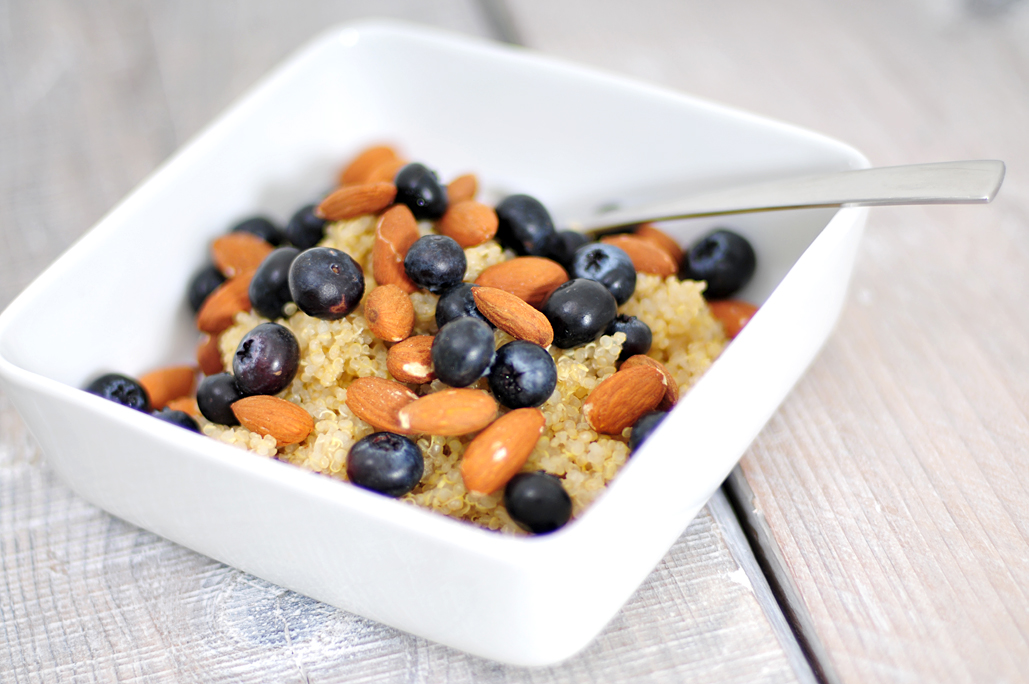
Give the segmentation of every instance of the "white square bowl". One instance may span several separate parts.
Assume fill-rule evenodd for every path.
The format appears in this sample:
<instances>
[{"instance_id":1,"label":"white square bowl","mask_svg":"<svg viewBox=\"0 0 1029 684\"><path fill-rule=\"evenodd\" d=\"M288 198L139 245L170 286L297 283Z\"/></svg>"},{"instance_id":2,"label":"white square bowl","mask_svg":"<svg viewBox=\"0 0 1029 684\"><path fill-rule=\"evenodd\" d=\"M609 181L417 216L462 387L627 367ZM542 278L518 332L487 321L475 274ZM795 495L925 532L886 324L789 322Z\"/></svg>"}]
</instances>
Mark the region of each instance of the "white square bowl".
<instances>
[{"instance_id":1,"label":"white square bowl","mask_svg":"<svg viewBox=\"0 0 1029 684\"><path fill-rule=\"evenodd\" d=\"M585 514L558 532L538 539L502 536L187 432L76 389L103 371L139 374L157 366L192 360L196 334L184 295L191 274L205 260L209 242L240 217L263 212L282 218L329 187L340 164L367 144L386 140L449 177L475 171L492 198L516 191L535 195L549 207L558 223L605 202L783 175L868 166L861 153L825 137L661 89L481 41L390 23L360 23L331 30L302 49L142 184L33 283L0 317L0 378L57 473L84 498L113 514L201 553L330 604L475 654L519 665L553 664L583 648L616 613L714 492L822 346L839 314L866 213L859 209L780 212L722 220L752 239L759 257L758 273L742 297L762 304L761 311ZM711 227L713 220L680 225L685 240Z\"/></svg>"}]
</instances>

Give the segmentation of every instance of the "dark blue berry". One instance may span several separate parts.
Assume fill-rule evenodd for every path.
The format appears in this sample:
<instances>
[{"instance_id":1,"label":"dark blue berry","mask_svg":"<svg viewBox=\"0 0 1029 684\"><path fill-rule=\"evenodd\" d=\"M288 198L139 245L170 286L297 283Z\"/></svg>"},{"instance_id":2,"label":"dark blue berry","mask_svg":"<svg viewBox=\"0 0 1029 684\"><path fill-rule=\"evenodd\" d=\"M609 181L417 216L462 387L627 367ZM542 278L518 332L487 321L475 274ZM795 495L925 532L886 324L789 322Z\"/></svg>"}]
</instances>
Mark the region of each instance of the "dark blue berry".
<instances>
[{"instance_id":1,"label":"dark blue berry","mask_svg":"<svg viewBox=\"0 0 1029 684\"><path fill-rule=\"evenodd\" d=\"M149 397L145 389L137 380L121 374L110 373L101 376L90 383L85 387L86 391L124 406L148 413L151 409Z\"/></svg>"},{"instance_id":2,"label":"dark blue berry","mask_svg":"<svg viewBox=\"0 0 1029 684\"><path fill-rule=\"evenodd\" d=\"M511 409L540 406L552 395L557 383L557 372L556 365L551 355L543 348L533 343L517 339L502 346L496 351L496 358L490 370L489 379L490 388L499 403Z\"/></svg>"},{"instance_id":3,"label":"dark blue berry","mask_svg":"<svg viewBox=\"0 0 1029 684\"><path fill-rule=\"evenodd\" d=\"M267 218L258 216L247 219L239 223L232 228L230 232L246 232L257 236L274 246L278 246L282 241L282 232L276 224Z\"/></svg>"},{"instance_id":4,"label":"dark blue berry","mask_svg":"<svg viewBox=\"0 0 1029 684\"><path fill-rule=\"evenodd\" d=\"M316 318L334 320L345 317L357 307L364 293L365 284L363 270L348 254L332 248L316 247L302 252L295 258L290 268L288 279L290 292L293 300L301 311Z\"/></svg>"},{"instance_id":5,"label":"dark blue berry","mask_svg":"<svg viewBox=\"0 0 1029 684\"><path fill-rule=\"evenodd\" d=\"M257 326L243 337L238 346L233 359L233 369L236 385L244 395L274 395L287 388L296 375L299 366L300 352L299 345L293 333L285 327L276 323L264 323Z\"/></svg>"},{"instance_id":6,"label":"dark blue berry","mask_svg":"<svg viewBox=\"0 0 1029 684\"><path fill-rule=\"evenodd\" d=\"M326 221L314 214L316 205L312 204L303 207L292 216L287 225L284 232L285 239L299 249L306 249L316 246L324 237Z\"/></svg>"},{"instance_id":7,"label":"dark blue berry","mask_svg":"<svg viewBox=\"0 0 1029 684\"><path fill-rule=\"evenodd\" d=\"M725 229L716 229L700 239L691 246L685 255L679 273L680 279L701 280L706 281L707 285L704 295L709 300L726 298L732 296L749 282L756 269L756 256L750 243L741 235Z\"/></svg>"},{"instance_id":8,"label":"dark blue berry","mask_svg":"<svg viewBox=\"0 0 1029 684\"><path fill-rule=\"evenodd\" d=\"M188 293L188 297L190 305L194 312L198 312L206 298L226 280L225 276L211 263L195 274L190 283Z\"/></svg>"},{"instance_id":9,"label":"dark blue berry","mask_svg":"<svg viewBox=\"0 0 1029 684\"><path fill-rule=\"evenodd\" d=\"M563 349L573 348L593 341L609 326L617 314L617 302L609 290L603 285L593 280L578 278L569 281L556 288L544 304L541 310L550 322L554 331L554 345Z\"/></svg>"},{"instance_id":10,"label":"dark blue berry","mask_svg":"<svg viewBox=\"0 0 1029 684\"><path fill-rule=\"evenodd\" d=\"M553 243L557 238L553 222L546 208L536 199L527 195L513 195L506 198L495 208L499 221L496 237L502 246L512 249L520 255L547 256L553 249Z\"/></svg>"},{"instance_id":11,"label":"dark blue berry","mask_svg":"<svg viewBox=\"0 0 1029 684\"><path fill-rule=\"evenodd\" d=\"M406 255L404 261L405 272L415 284L435 294L440 294L457 285L463 280L467 265L466 257L464 251L456 241L449 237L438 235L425 235L413 243Z\"/></svg>"},{"instance_id":12,"label":"dark blue berry","mask_svg":"<svg viewBox=\"0 0 1029 684\"><path fill-rule=\"evenodd\" d=\"M545 534L558 529L569 521L572 510L572 503L560 480L556 477L542 471L530 473L518 473L507 484L504 491L504 505L512 519L521 527L534 534Z\"/></svg>"},{"instance_id":13,"label":"dark blue berry","mask_svg":"<svg viewBox=\"0 0 1029 684\"><path fill-rule=\"evenodd\" d=\"M569 275L573 278L584 278L600 282L611 291L619 305L624 304L634 292L636 283L636 270L628 254L623 250L613 245L602 243L592 243L579 248L575 253Z\"/></svg>"},{"instance_id":14,"label":"dark blue berry","mask_svg":"<svg viewBox=\"0 0 1029 684\"><path fill-rule=\"evenodd\" d=\"M197 391L197 402L201 414L210 421L219 424L229 426L239 425L239 421L231 409L232 404L245 396L238 388L232 375L228 373L220 373L206 377L200 384Z\"/></svg>"},{"instance_id":15,"label":"dark blue berry","mask_svg":"<svg viewBox=\"0 0 1029 684\"><path fill-rule=\"evenodd\" d=\"M439 181L434 172L419 163L410 163L400 169L393 180L397 190L395 203L406 204L417 220L426 219L434 220L440 218L446 211L448 207L448 198L446 188Z\"/></svg>"},{"instance_id":16,"label":"dark blue berry","mask_svg":"<svg viewBox=\"0 0 1029 684\"><path fill-rule=\"evenodd\" d=\"M453 387L465 387L471 384L487 373L496 355L494 334L488 325L482 321L471 317L460 317L446 324L434 337L431 352L434 370L438 379Z\"/></svg>"},{"instance_id":17,"label":"dark blue berry","mask_svg":"<svg viewBox=\"0 0 1029 684\"><path fill-rule=\"evenodd\" d=\"M174 410L167 408L152 413L154 417L182 428L195 432L200 433L199 427L196 421L188 414L182 411Z\"/></svg>"},{"instance_id":18,"label":"dark blue berry","mask_svg":"<svg viewBox=\"0 0 1029 684\"><path fill-rule=\"evenodd\" d=\"M605 330L606 335L612 335L617 332L625 333L626 339L622 346L622 350L618 359L619 363L634 355L645 354L649 351L652 343L652 332L648 325L636 317L623 314L619 314Z\"/></svg>"},{"instance_id":19,"label":"dark blue berry","mask_svg":"<svg viewBox=\"0 0 1029 684\"><path fill-rule=\"evenodd\" d=\"M584 234L576 231L568 230L557 232L550 251L546 256L557 262L568 271L572 268L572 260L576 251L581 247L591 242L590 238Z\"/></svg>"},{"instance_id":20,"label":"dark blue berry","mask_svg":"<svg viewBox=\"0 0 1029 684\"><path fill-rule=\"evenodd\" d=\"M391 432L378 432L365 437L354 444L349 453L347 461L347 475L351 482L361 487L392 497L399 497L409 492L419 483L424 471L424 457L416 444L406 437Z\"/></svg>"},{"instance_id":21,"label":"dark blue berry","mask_svg":"<svg viewBox=\"0 0 1029 684\"><path fill-rule=\"evenodd\" d=\"M645 414L636 421L631 430L628 444L631 453L635 451L643 442L658 426L664 419L667 415L667 412L661 411L653 411Z\"/></svg>"},{"instance_id":22,"label":"dark blue berry","mask_svg":"<svg viewBox=\"0 0 1029 684\"><path fill-rule=\"evenodd\" d=\"M249 285L248 296L254 310L262 316L272 319L283 317L285 304L292 302L288 279L290 267L300 250L293 247L280 247L273 251L264 259L255 272Z\"/></svg>"},{"instance_id":23,"label":"dark blue berry","mask_svg":"<svg viewBox=\"0 0 1029 684\"><path fill-rule=\"evenodd\" d=\"M451 321L460 317L472 317L490 323L478 309L472 293L472 289L479 286L469 283L461 283L445 291L436 303L435 318L438 330Z\"/></svg>"}]
</instances>

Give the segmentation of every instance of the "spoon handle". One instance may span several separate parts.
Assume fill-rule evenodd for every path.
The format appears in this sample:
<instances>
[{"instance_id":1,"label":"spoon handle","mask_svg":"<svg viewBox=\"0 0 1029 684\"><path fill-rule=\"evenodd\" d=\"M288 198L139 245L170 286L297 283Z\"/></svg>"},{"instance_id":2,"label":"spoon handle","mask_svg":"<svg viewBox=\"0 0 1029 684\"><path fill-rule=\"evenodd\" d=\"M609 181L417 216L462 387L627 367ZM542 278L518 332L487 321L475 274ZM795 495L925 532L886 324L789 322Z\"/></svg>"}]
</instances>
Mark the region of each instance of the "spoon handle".
<instances>
[{"instance_id":1,"label":"spoon handle","mask_svg":"<svg viewBox=\"0 0 1029 684\"><path fill-rule=\"evenodd\" d=\"M751 184L714 191L670 202L611 211L571 224L573 229L589 232L658 220L679 219L774 210L823 207L982 203L990 202L999 190L1005 174L1005 163L995 160L970 160L876 168L826 173Z\"/></svg>"}]
</instances>

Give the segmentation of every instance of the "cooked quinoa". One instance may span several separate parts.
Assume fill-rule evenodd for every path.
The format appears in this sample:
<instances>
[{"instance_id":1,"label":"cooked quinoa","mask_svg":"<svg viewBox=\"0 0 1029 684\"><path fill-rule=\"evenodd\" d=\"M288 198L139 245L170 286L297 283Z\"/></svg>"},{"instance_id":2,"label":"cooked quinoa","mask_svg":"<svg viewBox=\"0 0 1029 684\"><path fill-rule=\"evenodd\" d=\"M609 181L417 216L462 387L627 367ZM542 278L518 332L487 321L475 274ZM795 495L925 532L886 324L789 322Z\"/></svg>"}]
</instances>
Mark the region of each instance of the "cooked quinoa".
<instances>
[{"instance_id":1,"label":"cooked quinoa","mask_svg":"<svg viewBox=\"0 0 1029 684\"><path fill-rule=\"evenodd\" d=\"M278 396L303 406L314 418L315 428L303 442L277 449L274 437L258 435L242 427L227 427L199 419L204 433L212 438L340 480L346 480L346 459L353 443L376 430L353 414L345 403L347 388L355 378L372 376L391 379L386 364L388 346L370 332L362 305L346 318L333 321L312 318L290 305L291 316L276 321L294 332L301 350L300 369L291 385ZM614 372L625 334L615 333L573 350L549 349L557 365L558 387L541 407L547 426L522 471L544 470L561 478L573 504L573 518L579 515L602 491L628 459L628 428L621 437L597 435L582 416L581 405L595 386ZM681 394L694 384L727 344L721 324L713 318L703 298L703 283L640 273L634 294L618 311L637 317L651 327L653 342L649 355L664 364L679 384ZM466 491L460 472L461 457L474 435L459 437L423 436L416 441L425 456L425 473L419 485L400 499L501 532L522 533L502 506L502 491L487 496ZM377 217L366 216L330 224L321 245L339 249L351 255L365 269L366 295L375 287L370 261ZM468 265L464 281L472 283L485 268L516 256L493 240L465 250ZM222 334L219 343L226 368L231 368L233 355L243 335L268 319L246 312L237 314L234 325ZM410 295L416 312L415 335L436 333L434 314L437 296L420 292ZM421 396L447 386L438 381L411 388ZM514 339L500 330L495 332L497 347ZM472 387L489 390L484 378ZM432 232L429 223L420 224L421 233Z\"/></svg>"}]
</instances>

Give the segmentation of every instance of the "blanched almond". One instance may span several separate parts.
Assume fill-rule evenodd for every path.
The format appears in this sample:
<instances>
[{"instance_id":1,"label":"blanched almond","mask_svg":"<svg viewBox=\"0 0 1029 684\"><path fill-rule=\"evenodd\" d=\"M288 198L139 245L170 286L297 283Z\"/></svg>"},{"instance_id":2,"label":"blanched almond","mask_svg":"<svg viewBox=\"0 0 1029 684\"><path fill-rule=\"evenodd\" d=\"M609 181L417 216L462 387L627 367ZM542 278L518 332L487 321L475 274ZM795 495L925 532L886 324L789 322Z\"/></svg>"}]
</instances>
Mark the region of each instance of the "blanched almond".
<instances>
[{"instance_id":1,"label":"blanched almond","mask_svg":"<svg viewBox=\"0 0 1029 684\"><path fill-rule=\"evenodd\" d=\"M238 400L231 405L232 412L243 426L249 430L264 436L270 435L275 438L277 447L298 443L304 440L314 428L314 421L311 415L302 407L292 402L268 395L255 395Z\"/></svg>"},{"instance_id":2,"label":"blanched almond","mask_svg":"<svg viewBox=\"0 0 1029 684\"><path fill-rule=\"evenodd\" d=\"M476 176L473 174L464 174L456 178L448 184L447 189L448 199L451 204L474 199L477 193L478 185Z\"/></svg>"},{"instance_id":3,"label":"blanched almond","mask_svg":"<svg viewBox=\"0 0 1029 684\"><path fill-rule=\"evenodd\" d=\"M460 389L448 389L424 396L406 405L399 411L398 420L402 434L427 434L445 436L459 436L480 430L490 424L496 416L498 408L494 399L482 390L462 388Z\"/></svg>"},{"instance_id":4,"label":"blanched almond","mask_svg":"<svg viewBox=\"0 0 1029 684\"><path fill-rule=\"evenodd\" d=\"M203 334L197 348L197 359L199 367L204 374L210 376L224 371L224 367L219 346L217 333L213 335Z\"/></svg>"},{"instance_id":5,"label":"blanched almond","mask_svg":"<svg viewBox=\"0 0 1029 684\"><path fill-rule=\"evenodd\" d=\"M645 365L626 369L622 369L610 376L593 389L583 404L583 415L594 429L600 434L620 435L625 428L630 427L644 414L654 409L658 406L665 394L666 386L664 375L656 368Z\"/></svg>"},{"instance_id":6,"label":"blanched almond","mask_svg":"<svg viewBox=\"0 0 1029 684\"><path fill-rule=\"evenodd\" d=\"M418 398L416 394L400 383L378 377L356 378L347 388L346 404L356 416L378 429L396 432L401 431L398 416L400 409Z\"/></svg>"},{"instance_id":7,"label":"blanched almond","mask_svg":"<svg viewBox=\"0 0 1029 684\"><path fill-rule=\"evenodd\" d=\"M376 214L392 204L397 192L396 188L392 183L384 182L376 182L342 187L334 191L319 204L315 211L316 215L330 221L344 220L367 214Z\"/></svg>"},{"instance_id":8,"label":"blanched almond","mask_svg":"<svg viewBox=\"0 0 1029 684\"><path fill-rule=\"evenodd\" d=\"M434 337L429 335L421 335L408 338L392 346L389 350L387 356L387 368L390 374L400 382L414 384L427 384L436 378L433 370L431 350Z\"/></svg>"},{"instance_id":9,"label":"blanched almond","mask_svg":"<svg viewBox=\"0 0 1029 684\"><path fill-rule=\"evenodd\" d=\"M552 260L540 257L525 256L516 258L493 265L484 270L475 281L478 285L497 288L515 295L534 307L539 308L556 288L568 280L568 275L564 268Z\"/></svg>"},{"instance_id":10,"label":"blanched almond","mask_svg":"<svg viewBox=\"0 0 1029 684\"><path fill-rule=\"evenodd\" d=\"M378 285L372 290L365 302L364 313L372 333L387 342L398 342L410 336L415 322L415 310L410 298L401 288L393 284Z\"/></svg>"},{"instance_id":11,"label":"blanched almond","mask_svg":"<svg viewBox=\"0 0 1029 684\"><path fill-rule=\"evenodd\" d=\"M543 314L515 295L494 287L479 286L471 289L478 310L492 323L517 339L529 341L546 349L553 342L554 334L552 325Z\"/></svg>"},{"instance_id":12,"label":"blanched almond","mask_svg":"<svg viewBox=\"0 0 1029 684\"><path fill-rule=\"evenodd\" d=\"M255 270L274 248L263 239L247 232L240 231L230 233L217 238L212 245L212 257L216 266L225 276L230 278L242 272Z\"/></svg>"},{"instance_id":13,"label":"blanched almond","mask_svg":"<svg viewBox=\"0 0 1029 684\"><path fill-rule=\"evenodd\" d=\"M657 275L664 277L676 274L678 270L677 264L665 250L652 242L633 235L615 235L602 238L601 242L621 248L628 254L637 272Z\"/></svg>"},{"instance_id":14,"label":"blanched almond","mask_svg":"<svg viewBox=\"0 0 1029 684\"><path fill-rule=\"evenodd\" d=\"M679 244L670 236L650 223L645 223L639 225L635 231L636 236L649 241L660 247L667 252L676 264L681 264L683 256L683 251Z\"/></svg>"},{"instance_id":15,"label":"blanched almond","mask_svg":"<svg viewBox=\"0 0 1029 684\"><path fill-rule=\"evenodd\" d=\"M533 451L545 426L545 418L538 408L523 408L511 411L495 421L474 438L466 450L461 465L461 472L467 490L488 494L501 489L522 467Z\"/></svg>"},{"instance_id":16,"label":"blanched almond","mask_svg":"<svg viewBox=\"0 0 1029 684\"><path fill-rule=\"evenodd\" d=\"M493 238L497 231L499 221L495 212L491 207L473 200L468 200L454 203L451 199L451 204L439 221L436 226L439 233L452 238L463 248L473 247Z\"/></svg>"},{"instance_id":17,"label":"blanched almond","mask_svg":"<svg viewBox=\"0 0 1029 684\"><path fill-rule=\"evenodd\" d=\"M394 284L409 294L419 289L408 277L404 268L404 259L410 247L419 237L417 222L409 208L402 204L398 204L385 211L379 220L376 230L372 253L372 266L374 279L379 285Z\"/></svg>"},{"instance_id":18,"label":"blanched almond","mask_svg":"<svg viewBox=\"0 0 1029 684\"><path fill-rule=\"evenodd\" d=\"M339 185L351 185L369 182L372 174L378 166L397 159L398 155L392 147L385 145L378 145L364 149L341 173L339 179Z\"/></svg>"},{"instance_id":19,"label":"blanched almond","mask_svg":"<svg viewBox=\"0 0 1029 684\"><path fill-rule=\"evenodd\" d=\"M668 410L676 404L679 396L679 389L678 384L670 372L663 364L649 356L641 354L630 357L621 365L620 369L628 369L641 366L649 366L657 369L665 376L665 393L657 408L659 410Z\"/></svg>"},{"instance_id":20,"label":"blanched almond","mask_svg":"<svg viewBox=\"0 0 1029 684\"><path fill-rule=\"evenodd\" d=\"M195 388L196 368L189 366L176 366L158 369L143 375L138 379L149 395L152 408L159 409L165 408L170 400L192 394Z\"/></svg>"},{"instance_id":21,"label":"blanched almond","mask_svg":"<svg viewBox=\"0 0 1029 684\"><path fill-rule=\"evenodd\" d=\"M234 317L238 312L250 310L251 306L248 294L249 285L253 275L253 271L246 271L229 279L223 283L210 294L204 302L199 311L196 320L198 329L213 335L220 333L232 325Z\"/></svg>"}]
</instances>

